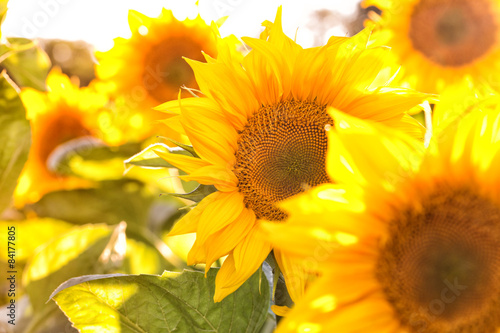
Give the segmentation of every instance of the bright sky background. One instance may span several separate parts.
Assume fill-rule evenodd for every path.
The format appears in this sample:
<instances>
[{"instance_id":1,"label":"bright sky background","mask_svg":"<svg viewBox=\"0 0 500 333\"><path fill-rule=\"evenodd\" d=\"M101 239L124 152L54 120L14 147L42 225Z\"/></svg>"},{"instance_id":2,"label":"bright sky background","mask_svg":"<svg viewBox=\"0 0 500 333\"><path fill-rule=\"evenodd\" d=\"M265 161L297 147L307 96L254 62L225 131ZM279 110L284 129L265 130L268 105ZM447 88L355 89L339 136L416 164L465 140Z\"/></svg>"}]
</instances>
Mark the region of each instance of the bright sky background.
<instances>
[{"instance_id":1,"label":"bright sky background","mask_svg":"<svg viewBox=\"0 0 500 333\"><path fill-rule=\"evenodd\" d=\"M158 16L162 7L174 10L174 15L179 19L196 16L195 0L28 0L10 0L7 16L2 28L2 34L8 37L13 36L30 38L55 38L71 40L84 40L95 45L98 50L107 50L113 45L112 40L116 37L128 37L130 33L127 20L128 9L134 9L149 16ZM262 29L260 25L263 20L274 20L277 7L283 3L284 30L292 39L297 33L297 41L305 47L311 46L313 42L313 33L310 29L311 23L310 15L313 11L324 8L333 9L343 15L354 14L359 0L199 0L199 11L203 19L208 22L224 16L229 16L221 30L221 35L233 34L240 36L257 36ZM345 29L337 25L328 31L329 35L346 35Z\"/></svg>"}]
</instances>

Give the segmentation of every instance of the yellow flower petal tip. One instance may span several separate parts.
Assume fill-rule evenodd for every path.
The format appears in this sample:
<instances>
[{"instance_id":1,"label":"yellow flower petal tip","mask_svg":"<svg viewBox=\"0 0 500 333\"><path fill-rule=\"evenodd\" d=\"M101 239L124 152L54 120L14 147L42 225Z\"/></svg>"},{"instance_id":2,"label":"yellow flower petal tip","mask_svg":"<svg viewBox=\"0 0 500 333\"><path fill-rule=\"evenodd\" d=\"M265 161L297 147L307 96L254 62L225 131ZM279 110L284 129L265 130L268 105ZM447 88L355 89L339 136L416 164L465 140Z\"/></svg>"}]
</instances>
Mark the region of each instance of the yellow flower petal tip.
<instances>
[{"instance_id":1,"label":"yellow flower petal tip","mask_svg":"<svg viewBox=\"0 0 500 333\"><path fill-rule=\"evenodd\" d=\"M271 308L272 311L278 316L284 317L289 313L291 309L290 308L286 306L282 306L272 305Z\"/></svg>"}]
</instances>

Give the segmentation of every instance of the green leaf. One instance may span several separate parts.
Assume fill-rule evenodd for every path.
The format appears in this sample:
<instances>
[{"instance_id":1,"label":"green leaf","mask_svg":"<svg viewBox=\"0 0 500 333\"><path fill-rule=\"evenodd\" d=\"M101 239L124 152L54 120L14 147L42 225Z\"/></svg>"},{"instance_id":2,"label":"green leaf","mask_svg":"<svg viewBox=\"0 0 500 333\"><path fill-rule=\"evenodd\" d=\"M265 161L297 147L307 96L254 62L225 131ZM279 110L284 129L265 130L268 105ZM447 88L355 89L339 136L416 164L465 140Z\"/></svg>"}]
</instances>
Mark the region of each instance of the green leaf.
<instances>
[{"instance_id":1,"label":"green leaf","mask_svg":"<svg viewBox=\"0 0 500 333\"><path fill-rule=\"evenodd\" d=\"M140 143L129 143L119 146L109 146L100 140L95 138L86 136L73 139L63 143L58 146L52 151L47 160L47 166L50 171L56 174L67 176L72 176L93 181L118 180L124 178L124 167L123 163L126 158L140 150Z\"/></svg>"},{"instance_id":2,"label":"green leaf","mask_svg":"<svg viewBox=\"0 0 500 333\"><path fill-rule=\"evenodd\" d=\"M144 195L142 184L136 181L126 180L112 181L101 182L99 188L89 189L81 189L66 191L57 191L49 193L36 203L30 206L37 215L43 217L50 217L77 224L85 224L91 221L110 224L115 224L125 220L130 225L144 225L148 218L149 208L155 197Z\"/></svg>"},{"instance_id":3,"label":"green leaf","mask_svg":"<svg viewBox=\"0 0 500 333\"><path fill-rule=\"evenodd\" d=\"M20 52L26 51L36 46L33 40L22 38L10 38L6 39L6 43L0 45L0 62L3 66L3 63L7 58L16 54Z\"/></svg>"},{"instance_id":4,"label":"green leaf","mask_svg":"<svg viewBox=\"0 0 500 333\"><path fill-rule=\"evenodd\" d=\"M103 161L115 159L121 159L122 161L129 156L137 152L140 148L140 144L136 143L129 143L119 146L109 146L100 140L95 138L86 136L73 139L59 145L50 155L48 161L48 167L52 172L65 175L75 175L78 170L72 170L71 164L73 159L78 159L82 161ZM120 173L123 173L123 165L120 165Z\"/></svg>"},{"instance_id":5,"label":"green leaf","mask_svg":"<svg viewBox=\"0 0 500 333\"><path fill-rule=\"evenodd\" d=\"M41 310L45 304L53 290L63 282L73 277L90 273L102 273L103 266L100 264L99 260L104 250L109 244L112 234L113 228L105 225L87 225L85 226L75 227L72 231L46 244L32 259L30 263L26 268L23 278L31 303L35 311Z\"/></svg>"},{"instance_id":6,"label":"green leaf","mask_svg":"<svg viewBox=\"0 0 500 333\"><path fill-rule=\"evenodd\" d=\"M131 166L136 166L156 168L177 168L158 156L154 151L156 149L167 151L170 153L191 156L190 153L181 148L173 148L161 143L157 143L149 146L144 149L140 152L134 155L128 159L124 161L125 167L128 168Z\"/></svg>"},{"instance_id":7,"label":"green leaf","mask_svg":"<svg viewBox=\"0 0 500 333\"><path fill-rule=\"evenodd\" d=\"M26 119L24 107L19 97L18 93L5 73L1 74L0 81L0 141L2 144L0 150L0 214L10 204L13 193L17 184L17 180L27 159L31 142L30 124Z\"/></svg>"},{"instance_id":8,"label":"green leaf","mask_svg":"<svg viewBox=\"0 0 500 333\"><path fill-rule=\"evenodd\" d=\"M198 158L199 158L199 156L195 151L193 147L194 146L183 144L177 141L167 137L159 136L159 138L161 138L170 142L181 148L187 152L192 156Z\"/></svg>"},{"instance_id":9,"label":"green leaf","mask_svg":"<svg viewBox=\"0 0 500 333\"><path fill-rule=\"evenodd\" d=\"M190 192L185 194L177 193L169 193L168 195L181 198L190 200L195 202L199 202L205 198L205 197L214 192L218 190L212 185L199 185L196 189Z\"/></svg>"},{"instance_id":10,"label":"green leaf","mask_svg":"<svg viewBox=\"0 0 500 333\"><path fill-rule=\"evenodd\" d=\"M127 222L127 235L154 248L161 256L159 265L163 267L161 271L165 269L172 269L183 264L174 255L165 250L165 245L154 232L160 234L161 230L178 216L178 209L184 204L177 199L164 196L159 197L156 193L150 193L144 188L143 184L133 180L123 180L101 182L99 188L89 189L81 189L65 191L57 191L49 193L36 203L32 204L28 208L35 212L37 216L54 218L76 224L85 224L90 221L111 224L116 224L123 220ZM155 231L150 233L149 229Z\"/></svg>"},{"instance_id":11,"label":"green leaf","mask_svg":"<svg viewBox=\"0 0 500 333\"><path fill-rule=\"evenodd\" d=\"M264 275L257 272L235 292L217 304L213 302L217 269L211 269L205 278L202 272L185 271L181 274L177 273L165 273L161 276L150 276L146 275L113 277L85 282L62 290L52 298L80 332L146 332L150 333L161 332L218 332L222 333L233 332L259 332L266 320L269 303L269 287Z\"/></svg>"},{"instance_id":12,"label":"green leaf","mask_svg":"<svg viewBox=\"0 0 500 333\"><path fill-rule=\"evenodd\" d=\"M34 218L34 219L19 221L0 221L0 230L6 230L10 226L14 226L17 234L23 236L16 239L16 261L23 262L29 259L36 251L38 247L67 232L73 227L71 224L58 220L47 218ZM0 233L0 244L7 244L8 238L7 232L3 233ZM8 252L0 253L0 261L8 262Z\"/></svg>"},{"instance_id":13,"label":"green leaf","mask_svg":"<svg viewBox=\"0 0 500 333\"><path fill-rule=\"evenodd\" d=\"M159 157L155 157L151 158L148 158L136 161L132 160L126 160L125 163L127 165L132 165L144 167L150 167L157 168L155 167L171 168L175 168L175 166L174 166L163 159Z\"/></svg>"},{"instance_id":14,"label":"green leaf","mask_svg":"<svg viewBox=\"0 0 500 333\"><path fill-rule=\"evenodd\" d=\"M38 44L30 40L22 38L7 38L7 46L12 50L2 56L4 58L2 65L17 84L22 87L29 87L43 91L46 90L45 80L51 67L50 57L42 50Z\"/></svg>"}]
</instances>

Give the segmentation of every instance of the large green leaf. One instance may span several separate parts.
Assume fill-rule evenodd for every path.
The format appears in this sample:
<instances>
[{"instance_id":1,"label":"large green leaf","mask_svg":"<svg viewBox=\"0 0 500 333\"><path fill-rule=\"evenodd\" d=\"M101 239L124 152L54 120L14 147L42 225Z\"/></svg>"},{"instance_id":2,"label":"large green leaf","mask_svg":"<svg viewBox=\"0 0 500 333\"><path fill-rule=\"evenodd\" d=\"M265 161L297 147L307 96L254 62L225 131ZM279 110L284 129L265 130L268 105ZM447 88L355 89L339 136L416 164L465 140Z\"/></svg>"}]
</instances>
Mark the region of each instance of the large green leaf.
<instances>
[{"instance_id":1,"label":"large green leaf","mask_svg":"<svg viewBox=\"0 0 500 333\"><path fill-rule=\"evenodd\" d=\"M140 150L140 143L129 143L119 146L108 146L99 139L86 136L88 137L81 137L70 140L61 144L55 149L54 149L49 157L50 162L49 165L50 170L58 174L77 176L83 178L89 178L82 176L81 166L86 162L92 162L96 164L100 174L105 173L109 173L106 164L99 165L97 162L105 162L113 160L119 160L117 171L111 172L121 177L123 174L123 160ZM99 177L105 179L110 179L97 175L90 177L90 179L99 180ZM75 163L79 168L74 168ZM75 161L81 161L76 164Z\"/></svg>"},{"instance_id":2,"label":"large green leaf","mask_svg":"<svg viewBox=\"0 0 500 333\"><path fill-rule=\"evenodd\" d=\"M6 68L9 74L17 84L23 87L29 87L43 91L45 91L46 87L45 83L47 75L51 67L51 63L48 56L37 43L28 39L20 38L8 38L6 46L10 51L2 55L3 60L1 64L5 68Z\"/></svg>"},{"instance_id":3,"label":"large green leaf","mask_svg":"<svg viewBox=\"0 0 500 333\"><path fill-rule=\"evenodd\" d=\"M24 107L15 88L12 85L8 77L3 73L0 77L0 140L1 144L0 153L0 214L10 204L13 192L17 184L17 180L27 159L31 142L30 124L26 119Z\"/></svg>"},{"instance_id":4,"label":"large green leaf","mask_svg":"<svg viewBox=\"0 0 500 333\"><path fill-rule=\"evenodd\" d=\"M108 247L111 239L113 228L105 225L86 225L77 227L60 237L50 242L34 256L24 272L23 281L30 299L32 305L35 311L40 311L43 307L49 296L61 283L73 277L86 274L99 273L103 273L103 268L99 260L104 250Z\"/></svg>"},{"instance_id":5,"label":"large green leaf","mask_svg":"<svg viewBox=\"0 0 500 333\"><path fill-rule=\"evenodd\" d=\"M211 269L205 278L202 272L185 271L181 274L177 273L165 273L161 276L143 275L117 276L109 278L89 281L72 286L71 280L67 282L69 287L60 291L53 299L80 332L146 332L150 333L161 332L218 332L222 333L259 332L266 319L270 299L268 283L263 273L257 272L234 293L225 298L222 302L214 303L213 299L217 269Z\"/></svg>"},{"instance_id":6,"label":"large green leaf","mask_svg":"<svg viewBox=\"0 0 500 333\"><path fill-rule=\"evenodd\" d=\"M33 218L33 219L18 221L0 221L0 230L4 230L6 231L9 226L15 226L16 233L23 236L17 238L15 246L16 250L16 262L25 262L34 255L38 247L67 232L73 227L71 224L63 221L47 218ZM0 232L0 244L7 244L8 238L7 232ZM0 261L8 262L7 251L0 253Z\"/></svg>"},{"instance_id":7,"label":"large green leaf","mask_svg":"<svg viewBox=\"0 0 500 333\"><path fill-rule=\"evenodd\" d=\"M82 189L67 191L58 191L52 192L46 195L39 201L30 207L38 216L55 218L77 224L85 224L89 222L100 223L115 224L121 221L125 221L130 225L145 225L149 214L149 207L155 198L151 196L145 195L142 186L139 182L127 180L117 181L101 182L99 187L94 189Z\"/></svg>"},{"instance_id":8,"label":"large green leaf","mask_svg":"<svg viewBox=\"0 0 500 333\"><path fill-rule=\"evenodd\" d=\"M142 242L126 239L126 254L124 244L125 240L124 233L124 224L122 223L115 229L110 237L103 237L102 233L106 234L109 227L94 225L84 229L79 227L41 251L44 258L35 257L34 263L30 267L31 272L43 273L43 270L54 270L51 266L60 267L50 278L55 283L45 284L50 279L44 278L34 284L33 288L30 292L35 295L34 301L39 304L36 308L36 312L21 318L19 327L20 331L27 333L72 332L77 330L71 329L71 324L54 302L40 304L49 299L48 294L71 274L70 276L81 274L92 274L91 277L100 276L110 276L110 274L102 275L95 274L101 272L145 273L156 274L166 267L163 260L155 249ZM70 279L70 281L88 281L87 275ZM85 244L89 244L85 251L78 254L84 248ZM108 239L105 249L101 249ZM93 237L98 238L94 243ZM45 263L50 260L50 265ZM66 246L72 246L68 250ZM74 257L77 251L78 256Z\"/></svg>"}]
</instances>

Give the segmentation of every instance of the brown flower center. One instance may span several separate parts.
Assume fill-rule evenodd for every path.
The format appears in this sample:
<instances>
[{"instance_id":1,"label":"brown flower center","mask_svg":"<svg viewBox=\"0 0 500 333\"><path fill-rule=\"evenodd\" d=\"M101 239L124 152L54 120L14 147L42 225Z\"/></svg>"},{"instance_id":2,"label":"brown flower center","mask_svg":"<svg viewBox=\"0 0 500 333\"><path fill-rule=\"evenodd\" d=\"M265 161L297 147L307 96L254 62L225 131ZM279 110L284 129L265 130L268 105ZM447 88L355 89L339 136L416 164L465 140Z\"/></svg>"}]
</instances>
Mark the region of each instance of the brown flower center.
<instances>
[{"instance_id":1,"label":"brown flower center","mask_svg":"<svg viewBox=\"0 0 500 333\"><path fill-rule=\"evenodd\" d=\"M185 38L169 38L151 48L144 61L144 68L142 78L144 87L149 95L158 101L158 103L173 99L177 99L180 87L184 85L197 90L198 86L195 80L193 71L183 57L186 57L195 60L201 61L204 59L202 53L202 45Z\"/></svg>"},{"instance_id":2,"label":"brown flower center","mask_svg":"<svg viewBox=\"0 0 500 333\"><path fill-rule=\"evenodd\" d=\"M430 60L443 66L458 67L472 63L485 54L495 44L497 28L496 17L489 0L420 0L414 8L410 20L409 36L414 47Z\"/></svg>"},{"instance_id":3,"label":"brown flower center","mask_svg":"<svg viewBox=\"0 0 500 333\"><path fill-rule=\"evenodd\" d=\"M285 219L287 215L282 211L273 204L303 191L310 187L330 182L325 166L325 161L327 146L327 138L325 125L334 123L326 111L326 106L320 106L311 102L288 101L260 108L249 120L239 137L236 158L235 172L239 182L239 189L244 194L246 206L254 211L257 218L278 221Z\"/></svg>"},{"instance_id":4,"label":"brown flower center","mask_svg":"<svg viewBox=\"0 0 500 333\"><path fill-rule=\"evenodd\" d=\"M60 110L62 111L52 114L44 115L42 120L38 121L36 127L34 128L35 136L42 139L33 142L33 150L37 152L37 157L41 164L45 165L53 151L60 145L76 138L92 135L91 131L85 126L82 119L83 115L77 115L70 110L68 111Z\"/></svg>"},{"instance_id":5,"label":"brown flower center","mask_svg":"<svg viewBox=\"0 0 500 333\"><path fill-rule=\"evenodd\" d=\"M500 253L498 249L500 245L500 208L487 199L468 189L451 189L443 187L424 201L421 207L403 210L397 218L391 222L388 241L382 246L377 267L377 276L383 287L386 295L403 325L407 326L410 332L453 333L493 332L500 324Z\"/></svg>"}]
</instances>

